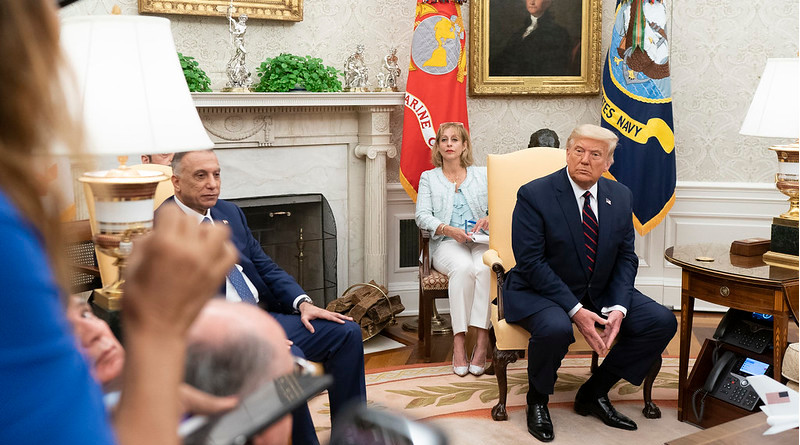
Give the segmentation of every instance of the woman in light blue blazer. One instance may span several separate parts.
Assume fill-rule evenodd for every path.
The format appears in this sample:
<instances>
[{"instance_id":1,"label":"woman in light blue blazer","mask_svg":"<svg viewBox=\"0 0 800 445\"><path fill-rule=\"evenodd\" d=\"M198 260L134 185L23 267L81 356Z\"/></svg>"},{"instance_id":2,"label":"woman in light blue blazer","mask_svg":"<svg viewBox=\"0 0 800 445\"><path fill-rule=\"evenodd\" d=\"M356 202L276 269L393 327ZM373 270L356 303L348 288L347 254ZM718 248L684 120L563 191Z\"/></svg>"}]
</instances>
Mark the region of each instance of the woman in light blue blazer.
<instances>
[{"instance_id":1,"label":"woman in light blue blazer","mask_svg":"<svg viewBox=\"0 0 800 445\"><path fill-rule=\"evenodd\" d=\"M477 376L484 373L488 341L490 269L483 263L482 256L489 246L484 242L475 242L476 235L486 235L488 228L488 200L486 168L473 166L473 156L469 135L462 123L451 122L440 125L432 151L432 162L437 168L423 172L420 178L415 217L417 226L432 233L430 247L433 267L449 276L448 294L454 338L453 361L454 373L461 376L471 373ZM477 342L471 358L467 358L465 347L465 335L469 325L477 329Z\"/></svg>"}]
</instances>

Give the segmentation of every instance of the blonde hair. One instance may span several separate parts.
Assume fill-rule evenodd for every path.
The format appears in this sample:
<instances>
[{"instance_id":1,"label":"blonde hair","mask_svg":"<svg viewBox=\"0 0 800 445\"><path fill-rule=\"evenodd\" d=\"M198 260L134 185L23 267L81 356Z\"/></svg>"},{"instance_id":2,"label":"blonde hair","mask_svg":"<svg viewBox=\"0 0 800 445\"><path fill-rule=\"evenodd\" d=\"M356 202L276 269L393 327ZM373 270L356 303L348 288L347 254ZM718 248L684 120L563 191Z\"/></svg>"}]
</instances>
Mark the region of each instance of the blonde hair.
<instances>
[{"instance_id":1,"label":"blonde hair","mask_svg":"<svg viewBox=\"0 0 800 445\"><path fill-rule=\"evenodd\" d=\"M566 145L566 150L571 150L578 139L589 139L605 143L607 146L608 159L613 163L614 152L618 142L618 136L608 129L592 124L583 124L578 126L573 130L568 139Z\"/></svg>"},{"instance_id":2,"label":"blonde hair","mask_svg":"<svg viewBox=\"0 0 800 445\"><path fill-rule=\"evenodd\" d=\"M447 122L441 124L436 135L436 140L431 151L431 162L436 167L442 167L443 163L442 155L439 150L439 146L440 140L444 132L450 128L454 128L463 142L464 149L461 155L461 163L462 167L466 167L471 166L474 162L470 138L469 134L464 126L461 122Z\"/></svg>"},{"instance_id":3,"label":"blonde hair","mask_svg":"<svg viewBox=\"0 0 800 445\"><path fill-rule=\"evenodd\" d=\"M59 26L55 0L2 0L0 4L0 59L6 61L0 65L0 134L0 188L9 198L25 219L37 229L50 258L57 281L63 286L66 282L67 268L63 259L61 241L61 227L56 206L49 208L44 205L41 198L47 191L36 176L34 168L36 155L47 155L52 146L63 145L74 151L80 147L81 135L74 120L68 114L60 76L65 73L59 42Z\"/></svg>"}]
</instances>

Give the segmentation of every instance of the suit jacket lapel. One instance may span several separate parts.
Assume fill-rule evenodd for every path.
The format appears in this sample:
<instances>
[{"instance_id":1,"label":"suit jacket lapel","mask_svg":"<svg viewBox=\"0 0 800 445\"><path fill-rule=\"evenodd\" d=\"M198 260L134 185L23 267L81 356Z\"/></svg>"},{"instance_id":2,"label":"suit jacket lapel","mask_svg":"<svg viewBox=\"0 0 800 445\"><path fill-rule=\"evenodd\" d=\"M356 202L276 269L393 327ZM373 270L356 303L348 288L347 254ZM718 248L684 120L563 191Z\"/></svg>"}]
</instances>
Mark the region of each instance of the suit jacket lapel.
<instances>
[{"instance_id":1,"label":"suit jacket lapel","mask_svg":"<svg viewBox=\"0 0 800 445\"><path fill-rule=\"evenodd\" d=\"M587 281L590 277L588 271L588 259L585 254L583 236L582 221L573 190L566 176L568 174L565 167L557 177L558 178L555 182L555 187L559 203L575 247L575 253L579 260Z\"/></svg>"},{"instance_id":2,"label":"suit jacket lapel","mask_svg":"<svg viewBox=\"0 0 800 445\"><path fill-rule=\"evenodd\" d=\"M596 258L604 258L606 253L605 251L609 246L610 235L614 228L614 222L615 218L614 209L612 206L613 198L609 193L608 188L604 182L602 176L598 182L597 203L599 217L598 227L599 231L598 238L598 248Z\"/></svg>"},{"instance_id":3,"label":"suit jacket lapel","mask_svg":"<svg viewBox=\"0 0 800 445\"><path fill-rule=\"evenodd\" d=\"M225 215L215 206L210 209L211 214L211 218L216 222L218 222L225 225L229 224L227 219L224 218Z\"/></svg>"}]
</instances>

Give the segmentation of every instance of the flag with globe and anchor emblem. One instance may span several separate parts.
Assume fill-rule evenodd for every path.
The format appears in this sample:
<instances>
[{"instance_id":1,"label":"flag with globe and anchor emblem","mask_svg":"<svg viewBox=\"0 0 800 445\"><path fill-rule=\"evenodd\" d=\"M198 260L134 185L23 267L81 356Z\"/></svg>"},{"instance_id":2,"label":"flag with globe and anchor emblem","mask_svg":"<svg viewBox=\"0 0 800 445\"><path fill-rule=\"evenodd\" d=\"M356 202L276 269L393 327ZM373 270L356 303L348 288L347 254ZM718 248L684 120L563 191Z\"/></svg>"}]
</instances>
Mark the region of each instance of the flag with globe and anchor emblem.
<instances>
[{"instance_id":1,"label":"flag with globe and anchor emblem","mask_svg":"<svg viewBox=\"0 0 800 445\"><path fill-rule=\"evenodd\" d=\"M408 194L415 202L421 173L432 168L431 152L439 125L445 122L462 122L468 131L468 119L466 101L466 90L467 78L465 45L466 35L461 10L462 0L417 0L409 72L406 89L400 167L400 181Z\"/></svg>"},{"instance_id":2,"label":"flag with globe and anchor emblem","mask_svg":"<svg viewBox=\"0 0 800 445\"><path fill-rule=\"evenodd\" d=\"M668 19L667 0L618 0L611 42L604 66L602 79L603 101L601 111L601 125L615 132L619 137L619 143L614 154L614 162L607 175L630 188L633 194L633 216L635 229L644 236L664 219L674 203L675 197L676 171L669 60Z\"/></svg>"}]
</instances>

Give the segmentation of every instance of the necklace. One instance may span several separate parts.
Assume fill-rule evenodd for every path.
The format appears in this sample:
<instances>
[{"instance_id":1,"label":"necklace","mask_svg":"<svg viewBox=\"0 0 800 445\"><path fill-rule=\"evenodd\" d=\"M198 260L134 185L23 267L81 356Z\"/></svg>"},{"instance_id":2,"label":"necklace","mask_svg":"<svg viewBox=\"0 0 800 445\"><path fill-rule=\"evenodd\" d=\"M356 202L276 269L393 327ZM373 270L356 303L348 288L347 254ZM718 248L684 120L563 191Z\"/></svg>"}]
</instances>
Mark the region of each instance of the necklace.
<instances>
[{"instance_id":1,"label":"necklace","mask_svg":"<svg viewBox=\"0 0 800 445\"><path fill-rule=\"evenodd\" d=\"M464 180L466 175L466 171L464 170L465 171L460 171L458 172L454 175L449 175L443 171L443 173L448 181L452 183L459 183Z\"/></svg>"}]
</instances>

